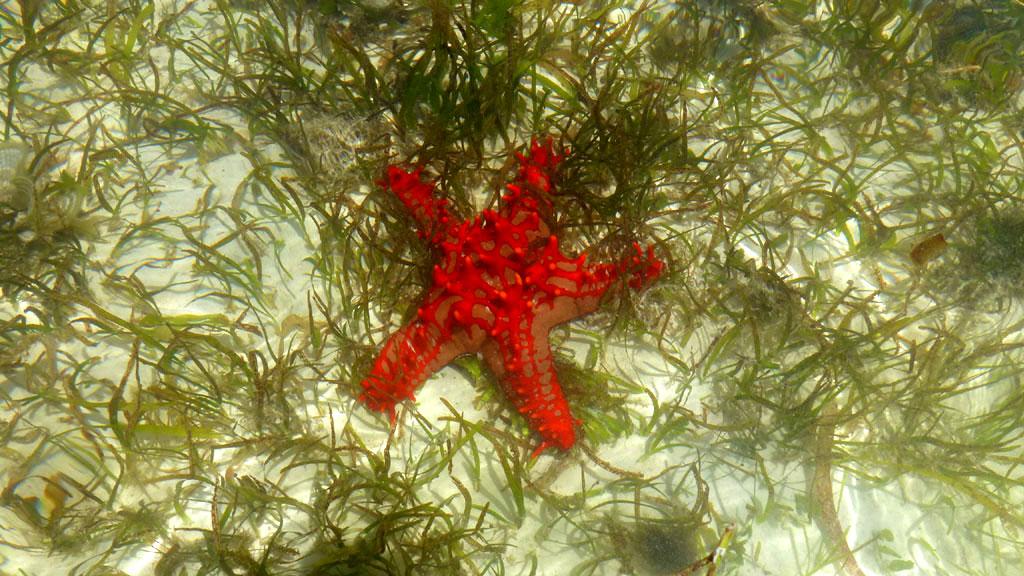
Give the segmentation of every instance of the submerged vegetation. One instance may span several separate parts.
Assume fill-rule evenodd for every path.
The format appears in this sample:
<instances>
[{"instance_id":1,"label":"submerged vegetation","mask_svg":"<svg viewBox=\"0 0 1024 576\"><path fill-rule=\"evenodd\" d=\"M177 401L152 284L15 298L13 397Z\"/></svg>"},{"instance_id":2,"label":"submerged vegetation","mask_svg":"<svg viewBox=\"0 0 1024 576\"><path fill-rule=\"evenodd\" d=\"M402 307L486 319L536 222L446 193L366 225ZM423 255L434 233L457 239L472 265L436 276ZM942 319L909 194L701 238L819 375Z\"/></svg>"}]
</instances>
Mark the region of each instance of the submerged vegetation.
<instances>
[{"instance_id":1,"label":"submerged vegetation","mask_svg":"<svg viewBox=\"0 0 1024 576\"><path fill-rule=\"evenodd\" d=\"M1019 2L738 1L658 2L503 0L442 1L18 0L0 10L0 573L98 575L649 574L1016 574L1024 570L1024 350L1021 282L1024 278L1023 7ZM560 175L555 227L570 251L602 259L637 241L654 241L667 273L646 293L608 298L599 313L554 331L558 370L583 423L579 448L534 459L526 425L501 401L480 361L464 358L401 410L394 428L354 401L359 383L383 337L404 320L430 279L430 255L415 236L399 203L373 184L389 163L426 166L457 214L470 215L492 204L512 168L511 153L546 133L573 150Z\"/></svg>"},{"instance_id":2,"label":"submerged vegetation","mask_svg":"<svg viewBox=\"0 0 1024 576\"><path fill-rule=\"evenodd\" d=\"M960 273L953 276L953 281L963 288L960 292L953 292L964 301L971 301L1014 298L1020 294L1020 288L1024 283L1024 209L997 204L984 213L970 216L963 224L953 243L955 256L946 267L937 269L937 273L948 272L954 265Z\"/></svg>"}]
</instances>

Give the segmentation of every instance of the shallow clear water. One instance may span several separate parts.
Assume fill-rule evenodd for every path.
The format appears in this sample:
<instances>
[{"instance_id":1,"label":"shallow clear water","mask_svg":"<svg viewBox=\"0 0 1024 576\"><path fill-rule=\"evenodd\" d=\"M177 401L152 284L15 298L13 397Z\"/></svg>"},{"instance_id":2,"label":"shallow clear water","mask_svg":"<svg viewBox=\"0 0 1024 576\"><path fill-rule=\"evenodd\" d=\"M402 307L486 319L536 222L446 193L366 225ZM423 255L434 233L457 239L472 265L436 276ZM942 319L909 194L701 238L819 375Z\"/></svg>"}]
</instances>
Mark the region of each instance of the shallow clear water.
<instances>
[{"instance_id":1,"label":"shallow clear water","mask_svg":"<svg viewBox=\"0 0 1024 576\"><path fill-rule=\"evenodd\" d=\"M1019 288L1024 275L1021 116L1020 8L854 3L349 3L164 2L51 3L32 19L25 4L3 4L0 182L0 574L1018 574L1024 566L1021 463L1024 457ZM613 289L597 312L551 331L556 370L580 426L577 447L529 457L539 443L480 360L466 356L440 370L400 409L394 424L357 402L359 387L385 337L410 319L431 280L432 254L417 240L409 214L375 182L389 165L420 166L463 218L490 208L514 173L514 153L546 133L571 149L559 179L552 222L566 253L611 262L634 241L654 244L667 272L644 292Z\"/></svg>"}]
</instances>

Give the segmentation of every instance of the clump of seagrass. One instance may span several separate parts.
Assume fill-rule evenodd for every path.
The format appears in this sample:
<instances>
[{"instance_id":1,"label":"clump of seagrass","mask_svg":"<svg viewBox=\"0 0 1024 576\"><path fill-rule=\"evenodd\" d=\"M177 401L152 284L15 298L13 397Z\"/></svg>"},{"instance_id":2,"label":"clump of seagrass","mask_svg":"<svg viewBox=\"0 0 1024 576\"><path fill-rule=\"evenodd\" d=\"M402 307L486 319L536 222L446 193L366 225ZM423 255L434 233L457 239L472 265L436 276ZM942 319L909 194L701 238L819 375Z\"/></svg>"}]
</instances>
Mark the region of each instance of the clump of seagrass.
<instances>
[{"instance_id":1,"label":"clump of seagrass","mask_svg":"<svg viewBox=\"0 0 1024 576\"><path fill-rule=\"evenodd\" d=\"M1024 280L1024 207L1002 207L997 210L981 214L966 222L949 242L953 257L942 265L935 268L929 277L935 292L971 308L997 308L1003 303L1018 298L1020 285Z\"/></svg>"}]
</instances>

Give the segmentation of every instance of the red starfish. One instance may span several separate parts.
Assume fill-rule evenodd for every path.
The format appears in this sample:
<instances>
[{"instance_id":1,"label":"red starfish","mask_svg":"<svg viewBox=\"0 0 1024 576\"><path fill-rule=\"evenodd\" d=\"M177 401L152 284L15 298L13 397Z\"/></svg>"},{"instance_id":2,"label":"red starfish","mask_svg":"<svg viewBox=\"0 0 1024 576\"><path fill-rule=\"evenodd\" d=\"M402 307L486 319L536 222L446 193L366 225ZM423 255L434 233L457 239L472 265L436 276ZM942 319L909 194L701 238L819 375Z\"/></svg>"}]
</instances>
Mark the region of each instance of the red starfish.
<instances>
[{"instance_id":1,"label":"red starfish","mask_svg":"<svg viewBox=\"0 0 1024 576\"><path fill-rule=\"evenodd\" d=\"M566 450L574 446L578 421L573 418L554 371L548 333L556 325L592 312L620 274L629 273L629 285L638 289L654 280L664 268L649 246L645 252L634 242L634 252L618 264L585 265L585 255L570 259L560 251L558 241L540 214L550 213L556 167L564 156L553 153L550 137L543 145L533 142L528 155L517 154L520 169L514 183L508 185L499 210L485 210L480 218L459 222L448 213L446 200L436 197L433 183L421 182L419 168L410 173L392 165L380 185L391 190L405 204L418 225L419 235L432 245L439 257L433 269L433 283L415 319L389 337L363 384L360 399L371 409L389 413L394 423L396 403L409 398L429 376L460 355L481 352L486 363L502 383L509 398L543 440L534 455L553 445Z\"/></svg>"}]
</instances>

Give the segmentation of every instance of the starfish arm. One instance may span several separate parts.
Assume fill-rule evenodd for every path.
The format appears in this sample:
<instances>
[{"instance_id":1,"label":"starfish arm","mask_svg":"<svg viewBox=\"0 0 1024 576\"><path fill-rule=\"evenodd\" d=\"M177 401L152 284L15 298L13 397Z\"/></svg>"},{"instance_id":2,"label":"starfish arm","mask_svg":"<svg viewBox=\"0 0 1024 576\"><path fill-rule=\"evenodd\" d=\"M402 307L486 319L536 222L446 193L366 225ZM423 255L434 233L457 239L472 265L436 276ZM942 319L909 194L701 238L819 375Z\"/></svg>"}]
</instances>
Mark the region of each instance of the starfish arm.
<instances>
[{"instance_id":1,"label":"starfish arm","mask_svg":"<svg viewBox=\"0 0 1024 576\"><path fill-rule=\"evenodd\" d=\"M519 168L515 183L525 187L534 192L542 192L547 194L552 192L555 173L559 164L564 159L565 154L558 154L554 152L553 139L549 136L543 143L539 143L534 139L527 154L515 153L519 164Z\"/></svg>"},{"instance_id":2,"label":"starfish arm","mask_svg":"<svg viewBox=\"0 0 1024 576\"><path fill-rule=\"evenodd\" d=\"M408 172L396 166L389 166L385 179L378 182L383 188L391 190L407 208L416 222L420 235L436 245L447 236L449 224L452 220L447 208L447 200L437 197L433 182L423 182L420 177L421 168Z\"/></svg>"},{"instance_id":3,"label":"starfish arm","mask_svg":"<svg viewBox=\"0 0 1024 576\"><path fill-rule=\"evenodd\" d=\"M537 214L550 212L551 202L549 196L555 192L555 177L558 166L567 153L559 154L554 153L552 138L548 137L542 144L533 139L530 149L526 154L515 153L519 163L518 172L514 182L506 186L507 191L502 198L502 214L515 222L519 213Z\"/></svg>"},{"instance_id":4,"label":"starfish arm","mask_svg":"<svg viewBox=\"0 0 1024 576\"><path fill-rule=\"evenodd\" d=\"M544 327L548 329L556 325L590 313L597 309L604 294L615 282L619 275L620 267L612 264L586 265L584 256L570 260L559 253L547 260L552 263L545 266L553 271L547 277L541 287L548 297L541 299L537 306L536 314L543 322ZM533 278L540 276L535 272L529 275Z\"/></svg>"},{"instance_id":5,"label":"starfish arm","mask_svg":"<svg viewBox=\"0 0 1024 576\"><path fill-rule=\"evenodd\" d=\"M554 297L540 304L543 313L539 313L548 328L590 313L597 309L603 296L619 277L627 275L629 287L639 290L649 284L661 274L664 265L654 254L650 245L645 252L638 244L634 243L634 253L616 264L585 265L585 257L569 259L558 253L552 254L550 246L546 261L554 263L553 273L548 277L543 289Z\"/></svg>"},{"instance_id":6,"label":"starfish arm","mask_svg":"<svg viewBox=\"0 0 1024 576\"><path fill-rule=\"evenodd\" d=\"M541 443L533 453L533 457L550 447L557 447L566 450L574 445L576 438L575 428L579 423L572 415L555 373L546 329L524 316L518 329L508 330L487 340L481 348L485 362L501 383L507 395L519 412L526 418L531 429L540 435Z\"/></svg>"},{"instance_id":7,"label":"starfish arm","mask_svg":"<svg viewBox=\"0 0 1024 576\"><path fill-rule=\"evenodd\" d=\"M397 403L407 399L414 399L414 392L435 372L460 355L478 351L484 338L484 332L476 327L468 331L461 328L449 329L431 317L422 316L404 326L389 337L381 350L370 372L361 384L363 392L358 398L371 409L388 413L393 423L395 419L395 407Z\"/></svg>"}]
</instances>

